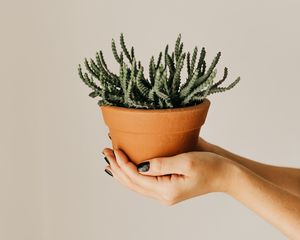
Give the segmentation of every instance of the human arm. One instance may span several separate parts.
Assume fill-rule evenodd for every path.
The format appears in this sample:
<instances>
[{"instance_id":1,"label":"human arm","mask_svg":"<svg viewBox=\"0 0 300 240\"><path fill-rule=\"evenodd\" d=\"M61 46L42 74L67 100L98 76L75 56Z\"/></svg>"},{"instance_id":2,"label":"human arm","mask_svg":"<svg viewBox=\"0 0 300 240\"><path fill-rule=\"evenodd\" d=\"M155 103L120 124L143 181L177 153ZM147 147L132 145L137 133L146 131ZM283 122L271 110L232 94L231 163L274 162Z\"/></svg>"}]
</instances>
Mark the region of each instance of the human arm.
<instances>
[{"instance_id":1,"label":"human arm","mask_svg":"<svg viewBox=\"0 0 300 240\"><path fill-rule=\"evenodd\" d=\"M228 186L225 192L237 200L269 222L282 232L290 239L300 239L300 198L297 196L281 188L250 170L249 169L238 164L230 164L230 175L227 181L225 181Z\"/></svg>"},{"instance_id":2,"label":"human arm","mask_svg":"<svg viewBox=\"0 0 300 240\"><path fill-rule=\"evenodd\" d=\"M300 169L287 167L275 166L261 163L241 156L231 152L219 146L210 143L199 137L197 146L196 150L201 151L206 151L211 152L232 160L246 167L254 172L258 175L288 191L295 195L300 196Z\"/></svg>"},{"instance_id":3,"label":"human arm","mask_svg":"<svg viewBox=\"0 0 300 240\"><path fill-rule=\"evenodd\" d=\"M142 167L147 172L139 172L136 167L126 156L122 151L115 149L115 156L110 149L105 149L104 152L109 159L110 165L106 167L113 175L115 179L128 188L143 195L157 200L166 205L172 205L190 198L213 192L224 192L239 201L275 226L290 238L295 239L300 236L300 198L284 190L265 179L259 176L249 169L227 158L208 152L193 152L185 153L170 157L155 158L148 161L148 167Z\"/></svg>"}]
</instances>

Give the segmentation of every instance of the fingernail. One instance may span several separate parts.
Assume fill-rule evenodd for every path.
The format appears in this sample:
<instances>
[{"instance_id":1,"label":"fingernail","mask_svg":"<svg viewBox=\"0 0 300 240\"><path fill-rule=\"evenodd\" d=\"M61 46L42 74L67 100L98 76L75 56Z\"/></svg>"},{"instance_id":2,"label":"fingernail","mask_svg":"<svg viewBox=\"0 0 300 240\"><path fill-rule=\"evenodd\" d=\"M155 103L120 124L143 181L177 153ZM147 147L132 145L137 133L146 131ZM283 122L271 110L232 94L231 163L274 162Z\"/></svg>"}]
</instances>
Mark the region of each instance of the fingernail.
<instances>
[{"instance_id":1,"label":"fingernail","mask_svg":"<svg viewBox=\"0 0 300 240\"><path fill-rule=\"evenodd\" d=\"M107 169L105 169L105 172L109 175L113 177L113 174Z\"/></svg>"},{"instance_id":2,"label":"fingernail","mask_svg":"<svg viewBox=\"0 0 300 240\"><path fill-rule=\"evenodd\" d=\"M150 165L149 161L145 161L147 162L143 162L137 165L137 170L140 172L147 172L149 170L150 166Z\"/></svg>"},{"instance_id":3,"label":"fingernail","mask_svg":"<svg viewBox=\"0 0 300 240\"><path fill-rule=\"evenodd\" d=\"M110 165L110 163L106 156L104 158L106 162Z\"/></svg>"},{"instance_id":4,"label":"fingernail","mask_svg":"<svg viewBox=\"0 0 300 240\"><path fill-rule=\"evenodd\" d=\"M108 133L109 138L111 139L110 133Z\"/></svg>"}]
</instances>

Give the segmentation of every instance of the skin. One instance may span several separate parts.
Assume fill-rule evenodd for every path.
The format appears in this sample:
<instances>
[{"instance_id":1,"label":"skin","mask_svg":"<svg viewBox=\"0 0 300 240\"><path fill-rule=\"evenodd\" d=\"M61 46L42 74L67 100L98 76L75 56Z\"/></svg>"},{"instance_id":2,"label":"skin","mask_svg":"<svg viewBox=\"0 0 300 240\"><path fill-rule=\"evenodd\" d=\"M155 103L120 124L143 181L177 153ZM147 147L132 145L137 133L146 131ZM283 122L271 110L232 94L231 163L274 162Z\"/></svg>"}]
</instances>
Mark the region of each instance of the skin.
<instances>
[{"instance_id":1,"label":"skin","mask_svg":"<svg viewBox=\"0 0 300 240\"><path fill-rule=\"evenodd\" d=\"M300 169L285 167L274 166L265 164L251 160L233 153L218 146L207 142L203 138L199 138L197 150L202 151L212 152L219 155L232 160L246 167L267 180L290 192L300 197Z\"/></svg>"},{"instance_id":2,"label":"skin","mask_svg":"<svg viewBox=\"0 0 300 240\"><path fill-rule=\"evenodd\" d=\"M260 163L240 156L199 138L197 149L194 151L180 154L170 157L164 157L149 159L150 167L147 172L139 172L136 165L128 158L124 152L118 149L113 150L109 148L104 148L103 153L107 158L110 164L105 168L112 173L114 178L120 183L133 191L156 200L165 205L173 205L188 199L209 193L216 192L222 192L234 198L269 222L284 234L291 239L300 239L300 169L273 166Z\"/></svg>"}]
</instances>

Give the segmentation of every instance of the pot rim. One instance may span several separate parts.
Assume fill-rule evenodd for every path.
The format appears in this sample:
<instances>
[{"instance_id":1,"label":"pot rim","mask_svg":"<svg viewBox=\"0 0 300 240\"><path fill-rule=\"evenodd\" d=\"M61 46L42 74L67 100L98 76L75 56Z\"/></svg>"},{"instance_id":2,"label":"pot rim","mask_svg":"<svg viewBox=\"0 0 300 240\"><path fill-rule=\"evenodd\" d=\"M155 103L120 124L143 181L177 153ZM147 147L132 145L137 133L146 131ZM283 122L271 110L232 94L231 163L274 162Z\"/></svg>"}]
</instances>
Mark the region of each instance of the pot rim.
<instances>
[{"instance_id":1,"label":"pot rim","mask_svg":"<svg viewBox=\"0 0 300 240\"><path fill-rule=\"evenodd\" d=\"M202 102L196 105L184 107L176 108L157 109L148 109L134 108L130 108L118 106L110 106L104 105L106 106L100 106L100 108L111 108L120 111L124 112L139 113L153 113L153 112L157 113L176 112L192 111L197 109L200 108L204 107L204 105L210 105L210 100L206 98L204 98Z\"/></svg>"}]
</instances>

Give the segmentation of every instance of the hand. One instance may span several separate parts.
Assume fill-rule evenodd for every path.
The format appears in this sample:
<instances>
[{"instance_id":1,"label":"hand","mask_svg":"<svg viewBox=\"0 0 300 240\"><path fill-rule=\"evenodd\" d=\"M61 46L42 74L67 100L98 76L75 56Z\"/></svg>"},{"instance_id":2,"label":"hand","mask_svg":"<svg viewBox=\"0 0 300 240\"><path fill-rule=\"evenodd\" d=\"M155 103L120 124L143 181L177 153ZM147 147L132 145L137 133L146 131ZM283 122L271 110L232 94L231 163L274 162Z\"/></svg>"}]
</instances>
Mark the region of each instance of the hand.
<instances>
[{"instance_id":1,"label":"hand","mask_svg":"<svg viewBox=\"0 0 300 240\"><path fill-rule=\"evenodd\" d=\"M116 180L130 189L145 196L153 198L166 205L172 205L187 199L211 192L226 191L226 185L222 178L225 176L224 171L226 171L227 159L209 152L191 152L179 154L171 157L163 157L150 159L145 161L137 166L132 162L128 158L124 152L118 149L113 152L110 148L106 148L102 151L106 156L110 165L105 168L110 171Z\"/></svg>"}]
</instances>

